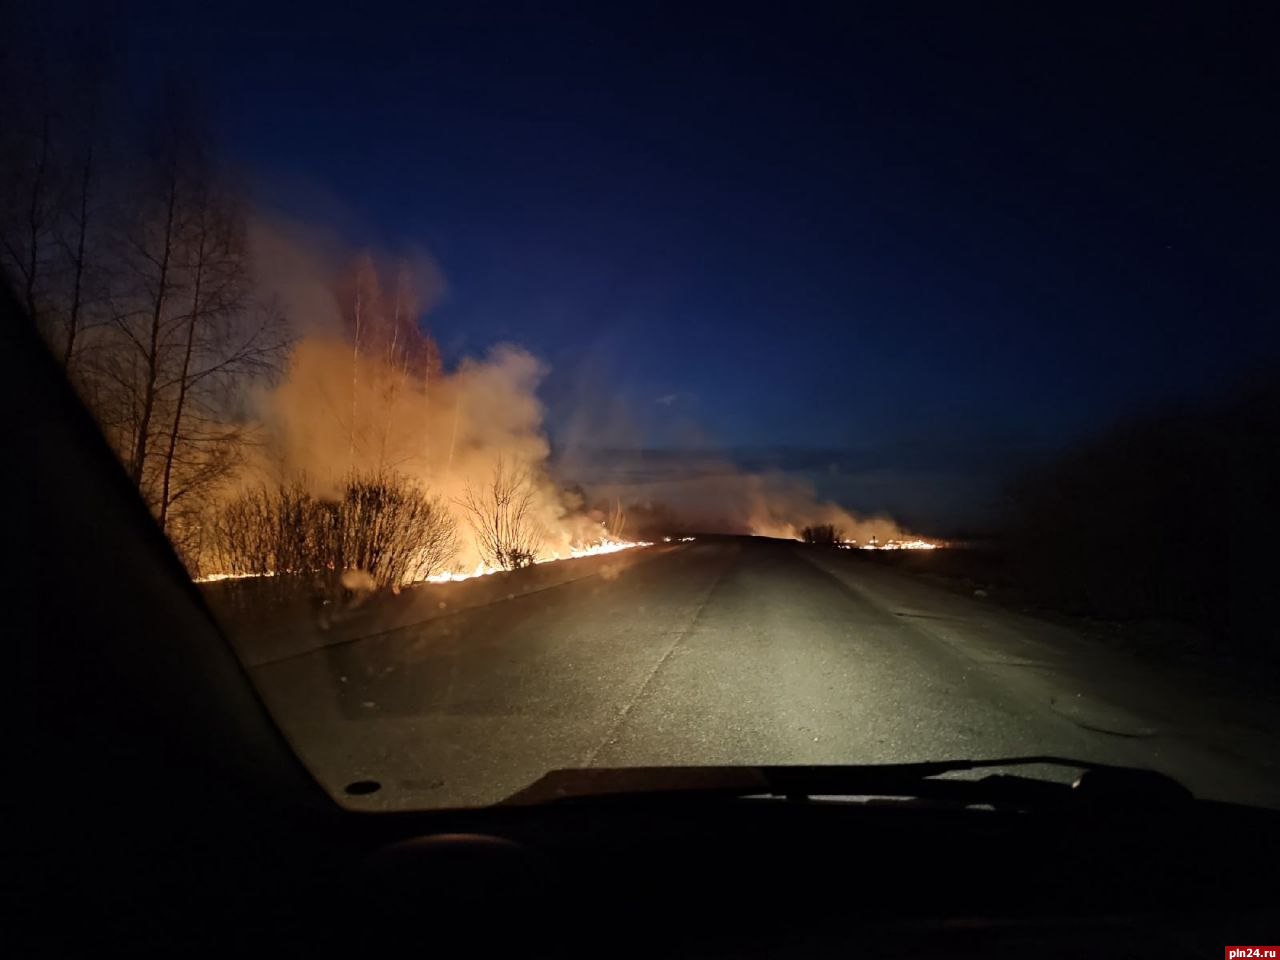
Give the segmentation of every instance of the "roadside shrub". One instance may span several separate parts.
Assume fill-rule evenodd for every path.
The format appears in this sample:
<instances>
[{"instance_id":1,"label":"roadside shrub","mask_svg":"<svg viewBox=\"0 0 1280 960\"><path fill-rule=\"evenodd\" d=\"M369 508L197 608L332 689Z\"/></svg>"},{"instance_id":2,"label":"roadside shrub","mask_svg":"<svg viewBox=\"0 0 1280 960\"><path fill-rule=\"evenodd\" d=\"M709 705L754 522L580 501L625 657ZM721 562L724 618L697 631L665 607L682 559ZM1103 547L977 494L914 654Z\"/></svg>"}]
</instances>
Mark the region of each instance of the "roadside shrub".
<instances>
[{"instance_id":1,"label":"roadside shrub","mask_svg":"<svg viewBox=\"0 0 1280 960\"><path fill-rule=\"evenodd\" d=\"M378 588L418 581L443 568L457 555L456 525L442 501L402 475L383 473L350 476L335 500L316 498L301 480L250 489L221 506L216 513L212 568L221 573L236 575L338 574L351 570L363 571Z\"/></svg>"},{"instance_id":2,"label":"roadside shrub","mask_svg":"<svg viewBox=\"0 0 1280 960\"><path fill-rule=\"evenodd\" d=\"M468 484L459 504L466 510L477 548L484 562L508 570L530 566L534 561L545 534L536 517L536 485L534 475L526 468L507 465L501 458L495 465L489 480L482 485Z\"/></svg>"},{"instance_id":3,"label":"roadside shrub","mask_svg":"<svg viewBox=\"0 0 1280 960\"><path fill-rule=\"evenodd\" d=\"M801 536L805 543L830 546L838 544L842 539L842 532L832 524L805 526L801 532Z\"/></svg>"},{"instance_id":4,"label":"roadside shrub","mask_svg":"<svg viewBox=\"0 0 1280 960\"><path fill-rule=\"evenodd\" d=\"M365 571L382 587L417 581L444 567L456 555L455 523L440 498L427 496L419 487L396 475L376 475L368 477L355 477L347 483L342 500L337 505L325 504L331 514L336 505L337 515L331 525L336 528L337 553L335 566L340 569Z\"/></svg>"}]
</instances>

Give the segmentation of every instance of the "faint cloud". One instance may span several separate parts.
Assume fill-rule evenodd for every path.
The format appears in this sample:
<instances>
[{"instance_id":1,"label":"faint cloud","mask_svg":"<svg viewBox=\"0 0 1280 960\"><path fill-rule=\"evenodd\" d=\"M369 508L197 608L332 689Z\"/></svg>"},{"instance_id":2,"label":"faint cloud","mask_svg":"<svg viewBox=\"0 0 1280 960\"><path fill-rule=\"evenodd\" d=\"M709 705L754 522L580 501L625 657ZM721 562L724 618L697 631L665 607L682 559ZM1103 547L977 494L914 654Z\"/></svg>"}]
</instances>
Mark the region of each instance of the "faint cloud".
<instances>
[{"instance_id":1,"label":"faint cloud","mask_svg":"<svg viewBox=\"0 0 1280 960\"><path fill-rule=\"evenodd\" d=\"M669 407L673 405L678 398L678 394L674 393L670 393L657 397L655 401L657 404Z\"/></svg>"}]
</instances>

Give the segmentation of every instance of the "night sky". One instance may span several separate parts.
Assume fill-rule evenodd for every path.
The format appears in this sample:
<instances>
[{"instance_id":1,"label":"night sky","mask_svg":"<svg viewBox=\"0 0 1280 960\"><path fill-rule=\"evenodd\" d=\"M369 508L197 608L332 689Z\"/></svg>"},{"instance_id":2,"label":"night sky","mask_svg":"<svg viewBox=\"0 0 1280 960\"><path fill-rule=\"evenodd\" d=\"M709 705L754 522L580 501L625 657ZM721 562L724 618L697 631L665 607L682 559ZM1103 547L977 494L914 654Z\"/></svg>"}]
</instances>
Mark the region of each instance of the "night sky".
<instances>
[{"instance_id":1,"label":"night sky","mask_svg":"<svg viewBox=\"0 0 1280 960\"><path fill-rule=\"evenodd\" d=\"M113 21L127 75L137 84L175 65L194 74L213 102L225 150L250 174L260 205L332 229L353 245L430 250L448 281L446 297L425 321L452 357L510 339L548 360L549 427L559 443L824 449L853 475L951 478L891 507L934 517L956 505L925 502L942 487L967 495L1026 452L1054 446L1173 396L1213 393L1277 356L1278 157L1276 40L1259 7L1014 4L883 5L828 14L801 4L729 5L692 16L685 6L588 4L588 16L536 14L475 2L360 6L272 15L259 6L151 9Z\"/></svg>"}]
</instances>

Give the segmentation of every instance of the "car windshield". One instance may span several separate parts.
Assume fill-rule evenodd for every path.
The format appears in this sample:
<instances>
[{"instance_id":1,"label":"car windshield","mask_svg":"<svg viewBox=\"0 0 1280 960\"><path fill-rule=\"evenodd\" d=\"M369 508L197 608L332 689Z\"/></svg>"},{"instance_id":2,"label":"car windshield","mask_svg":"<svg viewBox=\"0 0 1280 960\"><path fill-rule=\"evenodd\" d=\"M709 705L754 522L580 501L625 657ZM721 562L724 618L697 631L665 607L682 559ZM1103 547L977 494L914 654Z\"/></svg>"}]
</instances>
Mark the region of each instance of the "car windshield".
<instances>
[{"instance_id":1,"label":"car windshield","mask_svg":"<svg viewBox=\"0 0 1280 960\"><path fill-rule=\"evenodd\" d=\"M1280 436L1276 70L1273 43L1246 18L1216 8L1086 11L936 9L722 10L389 4L363 9L120 8L56 4L15 14L2 68L8 103L0 143L0 267L302 760L341 805L366 811L498 804L559 769L693 766L856 765L1048 755L1163 772L1201 797L1280 807L1276 635L1263 562L1243 556L1276 513L1275 437ZM1033 771L1071 780L1070 766Z\"/></svg>"}]
</instances>

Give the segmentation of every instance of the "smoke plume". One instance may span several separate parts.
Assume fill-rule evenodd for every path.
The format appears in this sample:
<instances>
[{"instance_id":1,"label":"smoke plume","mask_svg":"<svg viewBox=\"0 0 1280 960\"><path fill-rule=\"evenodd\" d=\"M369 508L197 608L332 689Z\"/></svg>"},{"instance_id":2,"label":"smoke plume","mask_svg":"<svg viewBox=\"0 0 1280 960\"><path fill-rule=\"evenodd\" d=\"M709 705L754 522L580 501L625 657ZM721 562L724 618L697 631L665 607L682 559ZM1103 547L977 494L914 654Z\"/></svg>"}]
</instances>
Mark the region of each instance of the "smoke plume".
<instances>
[{"instance_id":1,"label":"smoke plume","mask_svg":"<svg viewBox=\"0 0 1280 960\"><path fill-rule=\"evenodd\" d=\"M745 471L726 458L702 454L676 453L638 464L635 457L618 452L608 464L594 463L589 486L595 498L629 505L630 528L639 536L702 532L741 534L799 540L804 527L832 524L843 538L865 542L910 538L889 516L862 516L840 505L818 498L810 484L799 478L779 472L761 473Z\"/></svg>"},{"instance_id":2,"label":"smoke plume","mask_svg":"<svg viewBox=\"0 0 1280 960\"><path fill-rule=\"evenodd\" d=\"M862 518L835 504L818 500L806 484L788 476L744 473L723 459L671 460L661 469L629 474L623 458L602 470L575 475L570 464L553 469L538 388L548 370L537 358L518 346L504 343L446 369L434 340L423 330L422 317L443 292L443 278L429 258L354 256L291 225L258 223L253 239L260 284L279 300L292 322L295 336L280 378L257 392L250 407L261 437L228 495L249 487L302 483L315 497L339 500L350 477L394 474L426 490L452 512L460 538L454 570L468 570L487 560L472 525L476 495L497 476L521 476L540 559L567 556L608 536L634 538L693 532L726 532L798 539L805 526L832 524L847 538L886 540L903 534L888 517Z\"/></svg>"},{"instance_id":3,"label":"smoke plume","mask_svg":"<svg viewBox=\"0 0 1280 960\"><path fill-rule=\"evenodd\" d=\"M580 498L567 494L552 480L547 467L549 452L537 390L546 370L534 356L514 345L497 345L482 357L464 359L452 370L445 369L434 341L420 327L424 307L439 295L439 274L422 258L379 262L367 254L340 262L338 256L304 248L289 228L260 224L256 243L260 263L270 267L261 280L283 301L297 331L281 379L255 396L254 413L261 426L262 442L240 479L240 485L302 481L319 497L335 497L351 475L394 474L412 481L439 498L454 513L461 536L457 567L467 569L480 562L464 504L470 490L481 490L501 468L521 474L531 489L531 523L537 531L539 557L566 556L573 549L601 540L602 524L582 511Z\"/></svg>"}]
</instances>

